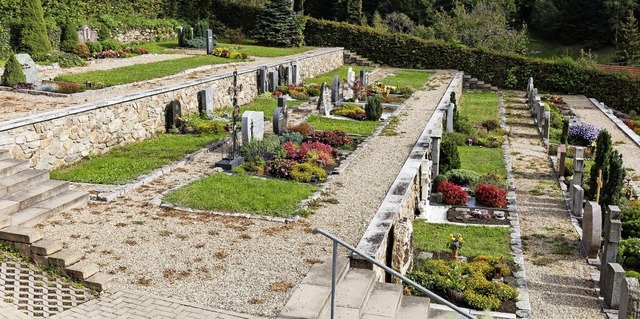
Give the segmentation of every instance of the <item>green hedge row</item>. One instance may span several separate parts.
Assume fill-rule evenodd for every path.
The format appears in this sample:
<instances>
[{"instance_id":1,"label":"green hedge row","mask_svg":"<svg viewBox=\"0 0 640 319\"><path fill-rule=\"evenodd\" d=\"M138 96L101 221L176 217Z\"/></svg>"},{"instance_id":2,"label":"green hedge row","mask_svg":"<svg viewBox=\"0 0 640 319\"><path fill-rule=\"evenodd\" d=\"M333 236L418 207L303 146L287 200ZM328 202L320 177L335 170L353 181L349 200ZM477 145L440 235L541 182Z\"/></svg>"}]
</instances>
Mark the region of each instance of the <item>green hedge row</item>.
<instances>
[{"instance_id":1,"label":"green hedge row","mask_svg":"<svg viewBox=\"0 0 640 319\"><path fill-rule=\"evenodd\" d=\"M640 80L603 72L599 70L584 67L571 60L551 60L533 59L516 55L490 52L437 41L429 41L401 34L392 34L375 30L371 28L356 26L348 24L309 18L305 30L305 40L307 45L318 46L339 46L355 52L372 60L395 67L423 69L456 69L477 77L488 83L509 89L525 89L529 77L533 77L536 87L544 91L566 94L583 94L589 97L594 97L612 107L624 112L632 110L640 113Z\"/></svg>"}]
</instances>

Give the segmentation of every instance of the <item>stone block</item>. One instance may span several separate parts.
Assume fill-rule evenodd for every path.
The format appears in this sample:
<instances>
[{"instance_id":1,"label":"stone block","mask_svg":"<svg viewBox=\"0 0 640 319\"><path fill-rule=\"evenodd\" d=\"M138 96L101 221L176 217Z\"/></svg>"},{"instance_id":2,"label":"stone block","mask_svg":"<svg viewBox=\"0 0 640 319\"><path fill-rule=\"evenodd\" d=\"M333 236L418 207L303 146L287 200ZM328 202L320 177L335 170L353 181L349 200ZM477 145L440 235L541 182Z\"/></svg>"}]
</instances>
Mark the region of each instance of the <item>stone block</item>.
<instances>
[{"instance_id":1,"label":"stone block","mask_svg":"<svg viewBox=\"0 0 640 319\"><path fill-rule=\"evenodd\" d=\"M71 277L79 280L83 280L87 279L95 274L100 270L98 265L93 262L86 260L80 261L64 269L65 274Z\"/></svg>"},{"instance_id":2,"label":"stone block","mask_svg":"<svg viewBox=\"0 0 640 319\"><path fill-rule=\"evenodd\" d=\"M592 201L588 201L585 206L582 223L583 234L582 237L582 244L588 258L596 258L600 247L601 239L602 217L600 205L596 202Z\"/></svg>"},{"instance_id":3,"label":"stone block","mask_svg":"<svg viewBox=\"0 0 640 319\"><path fill-rule=\"evenodd\" d=\"M48 264L48 256L39 255L37 254L33 254L31 257L34 263L35 263L39 265L47 266Z\"/></svg>"},{"instance_id":4,"label":"stone block","mask_svg":"<svg viewBox=\"0 0 640 319\"><path fill-rule=\"evenodd\" d=\"M40 230L32 228L26 227L15 226L11 226L0 230L0 239L8 241L30 244L42 239L44 236Z\"/></svg>"},{"instance_id":5,"label":"stone block","mask_svg":"<svg viewBox=\"0 0 640 319\"><path fill-rule=\"evenodd\" d=\"M634 278L624 278L626 279L622 282L622 286L620 294L620 298L618 318L621 319L629 319L638 318L638 314L640 311L640 287L638 279Z\"/></svg>"},{"instance_id":6,"label":"stone block","mask_svg":"<svg viewBox=\"0 0 640 319\"><path fill-rule=\"evenodd\" d=\"M606 239L608 242L615 243L619 243L620 241L622 226L622 224L620 220L611 220L610 225L610 229L608 233L608 238Z\"/></svg>"},{"instance_id":7,"label":"stone block","mask_svg":"<svg viewBox=\"0 0 640 319\"><path fill-rule=\"evenodd\" d=\"M99 292L107 290L114 286L115 286L116 282L114 276L100 272L99 272L85 280L83 282L84 285Z\"/></svg>"},{"instance_id":8,"label":"stone block","mask_svg":"<svg viewBox=\"0 0 640 319\"><path fill-rule=\"evenodd\" d=\"M604 284L601 288L601 293L607 306L613 309L617 309L619 305L620 295L621 290L625 274L622 266L616 263L607 263L604 271L604 275L607 279L604 279Z\"/></svg>"},{"instance_id":9,"label":"stone block","mask_svg":"<svg viewBox=\"0 0 640 319\"><path fill-rule=\"evenodd\" d=\"M2 228L8 227L12 225L12 220L10 216L2 215L4 216L0 216L0 229L4 229Z\"/></svg>"},{"instance_id":10,"label":"stone block","mask_svg":"<svg viewBox=\"0 0 640 319\"><path fill-rule=\"evenodd\" d=\"M50 266L65 268L78 262L84 257L84 253L76 251L68 250L64 249L60 251L49 256L48 261Z\"/></svg>"},{"instance_id":11,"label":"stone block","mask_svg":"<svg viewBox=\"0 0 640 319\"><path fill-rule=\"evenodd\" d=\"M63 249L63 244L61 241L52 239L45 238L32 244L31 247L31 252L40 255L44 255L44 256L53 254Z\"/></svg>"},{"instance_id":12,"label":"stone block","mask_svg":"<svg viewBox=\"0 0 640 319\"><path fill-rule=\"evenodd\" d=\"M14 249L24 256L28 258L31 257L32 253L31 254L30 244L21 243L17 242L14 242L12 245Z\"/></svg>"}]
</instances>

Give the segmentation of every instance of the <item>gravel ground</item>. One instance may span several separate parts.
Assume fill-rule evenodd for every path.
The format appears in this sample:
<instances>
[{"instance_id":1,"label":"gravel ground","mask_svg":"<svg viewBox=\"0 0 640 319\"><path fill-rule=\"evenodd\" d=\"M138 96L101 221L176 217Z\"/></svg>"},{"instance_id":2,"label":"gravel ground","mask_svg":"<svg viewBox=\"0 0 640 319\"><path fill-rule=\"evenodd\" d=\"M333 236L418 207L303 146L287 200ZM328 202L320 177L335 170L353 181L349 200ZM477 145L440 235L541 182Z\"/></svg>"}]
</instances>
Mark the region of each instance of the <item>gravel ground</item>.
<instances>
[{"instance_id":1,"label":"gravel ground","mask_svg":"<svg viewBox=\"0 0 640 319\"><path fill-rule=\"evenodd\" d=\"M310 217L291 224L282 224L257 220L213 216L206 214L193 214L161 209L146 203L160 193L212 170L212 166L221 155L214 153L162 177L111 203L91 203L88 207L58 214L40 226L46 235L63 241L67 247L86 252L88 259L98 262L103 270L114 274L121 287L145 291L163 297L176 298L217 308L269 317L276 316L311 266L319 257L330 254L331 242L310 232L315 227L321 227L356 245L376 211L444 92L452 74L446 71L438 71L425 90L416 92L406 103L401 113L397 136L372 138L368 145L342 174L333 179L321 199L323 205L315 209Z\"/></svg>"},{"instance_id":2,"label":"gravel ground","mask_svg":"<svg viewBox=\"0 0 640 319\"><path fill-rule=\"evenodd\" d=\"M534 124L524 104L524 99L514 98L514 95L524 96L524 92L510 93L506 100L508 118L507 123L510 127L510 143L518 204L519 218L523 243L529 297L532 308L532 318L553 318L564 319L605 318L595 294L585 259L582 255L579 238L572 225L559 188L555 180L555 174Z\"/></svg>"},{"instance_id":3,"label":"gravel ground","mask_svg":"<svg viewBox=\"0 0 640 319\"><path fill-rule=\"evenodd\" d=\"M640 174L636 171L640 169L640 148L621 130L605 115L584 96L579 95L577 96L562 96L565 102L569 103L572 107L575 113L585 122L597 125L607 130L611 135L614 148L623 155L624 166L627 168L627 176L631 177L635 182L640 182Z\"/></svg>"}]
</instances>

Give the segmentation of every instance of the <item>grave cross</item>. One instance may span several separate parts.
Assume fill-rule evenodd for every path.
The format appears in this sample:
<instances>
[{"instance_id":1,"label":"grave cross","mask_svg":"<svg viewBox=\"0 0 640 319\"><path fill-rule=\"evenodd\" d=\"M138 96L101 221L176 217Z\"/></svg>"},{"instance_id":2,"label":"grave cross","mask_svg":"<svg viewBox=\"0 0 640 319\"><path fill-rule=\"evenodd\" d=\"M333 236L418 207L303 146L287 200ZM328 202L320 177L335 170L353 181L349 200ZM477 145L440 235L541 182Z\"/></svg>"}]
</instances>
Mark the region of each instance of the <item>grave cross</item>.
<instances>
[{"instance_id":1,"label":"grave cross","mask_svg":"<svg viewBox=\"0 0 640 319\"><path fill-rule=\"evenodd\" d=\"M232 121L232 139L233 145L230 154L230 159L235 159L237 155L238 147L237 127L237 123L239 116L239 108L237 96L237 93L242 90L242 85L238 85L237 81L238 77L237 70L233 72L233 86L228 89L229 94L232 95L233 106Z\"/></svg>"},{"instance_id":2,"label":"grave cross","mask_svg":"<svg viewBox=\"0 0 640 319\"><path fill-rule=\"evenodd\" d=\"M598 176L596 180L597 187L596 194L596 202L600 203L599 202L601 189L603 185L602 178L602 171L600 168L598 171Z\"/></svg>"}]
</instances>

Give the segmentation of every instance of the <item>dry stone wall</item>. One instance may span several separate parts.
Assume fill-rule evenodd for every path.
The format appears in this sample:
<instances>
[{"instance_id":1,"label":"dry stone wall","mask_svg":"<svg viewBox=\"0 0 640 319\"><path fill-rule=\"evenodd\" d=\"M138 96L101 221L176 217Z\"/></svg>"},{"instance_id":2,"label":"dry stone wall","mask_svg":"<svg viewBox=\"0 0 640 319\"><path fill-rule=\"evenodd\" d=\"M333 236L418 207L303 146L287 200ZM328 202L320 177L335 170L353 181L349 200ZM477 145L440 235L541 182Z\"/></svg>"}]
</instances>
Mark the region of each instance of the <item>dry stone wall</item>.
<instances>
[{"instance_id":1,"label":"dry stone wall","mask_svg":"<svg viewBox=\"0 0 640 319\"><path fill-rule=\"evenodd\" d=\"M111 34L112 38L121 43L128 43L134 41L141 41L145 42L156 41L163 41L172 39L176 37L176 32L171 28L157 28L159 29L152 28L138 29L136 28Z\"/></svg>"},{"instance_id":2,"label":"dry stone wall","mask_svg":"<svg viewBox=\"0 0 640 319\"><path fill-rule=\"evenodd\" d=\"M29 159L31 167L42 169L51 169L75 162L88 155L104 153L114 147L149 138L165 130L165 110L170 102L178 100L181 104L183 114L190 114L198 112L198 92L209 87L213 87L215 108L232 105L232 98L227 89L233 85L233 73L225 73L208 78L200 79L98 102L81 105L10 121L0 122L0 148L9 150L15 159ZM301 78L316 76L342 66L342 48L328 48L285 59L265 66L270 70L275 70L281 65L290 65L295 61L299 61ZM244 69L238 70L238 84L242 84L242 90L238 96L238 104L248 104L258 95L258 67Z\"/></svg>"}]
</instances>

